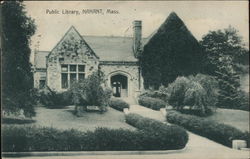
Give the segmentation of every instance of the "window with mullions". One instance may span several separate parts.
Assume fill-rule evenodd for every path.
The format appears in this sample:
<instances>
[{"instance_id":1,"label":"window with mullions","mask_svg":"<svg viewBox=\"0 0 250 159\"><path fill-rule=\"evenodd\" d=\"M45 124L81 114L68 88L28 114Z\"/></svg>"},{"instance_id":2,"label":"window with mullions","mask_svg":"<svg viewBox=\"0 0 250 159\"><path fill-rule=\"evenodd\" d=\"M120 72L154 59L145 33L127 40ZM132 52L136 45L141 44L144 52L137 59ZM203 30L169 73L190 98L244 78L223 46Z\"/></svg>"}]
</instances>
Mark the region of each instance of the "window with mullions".
<instances>
[{"instance_id":1,"label":"window with mullions","mask_svg":"<svg viewBox=\"0 0 250 159\"><path fill-rule=\"evenodd\" d=\"M85 77L85 65L76 65L70 64L68 65L64 64L62 65L61 66L61 87L64 89L66 89L70 87L74 82L83 80Z\"/></svg>"}]
</instances>

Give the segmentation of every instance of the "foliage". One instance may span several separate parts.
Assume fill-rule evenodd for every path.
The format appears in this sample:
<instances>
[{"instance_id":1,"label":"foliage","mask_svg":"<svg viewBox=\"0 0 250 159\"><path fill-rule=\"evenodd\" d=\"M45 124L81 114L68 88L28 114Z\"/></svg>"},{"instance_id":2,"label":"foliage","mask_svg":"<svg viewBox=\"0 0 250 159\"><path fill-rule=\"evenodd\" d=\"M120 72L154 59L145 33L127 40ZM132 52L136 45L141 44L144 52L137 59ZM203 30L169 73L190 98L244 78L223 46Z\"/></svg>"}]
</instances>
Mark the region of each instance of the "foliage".
<instances>
[{"instance_id":1,"label":"foliage","mask_svg":"<svg viewBox=\"0 0 250 159\"><path fill-rule=\"evenodd\" d=\"M103 88L103 82L104 84L103 74L101 71L98 71L94 72L86 78L86 79L74 84L73 85L70 90L72 92L72 96L73 102L76 106L82 106L86 108L86 106L98 106L103 109L107 106L111 97L112 92L111 90L107 88Z\"/></svg>"},{"instance_id":2,"label":"foliage","mask_svg":"<svg viewBox=\"0 0 250 159\"><path fill-rule=\"evenodd\" d=\"M249 92L239 91L238 92L238 96L237 94L238 102L238 103L233 104L235 105L231 104L230 103L230 107L226 106L225 107L221 106L219 107L226 108L235 109L240 110L249 111Z\"/></svg>"},{"instance_id":3,"label":"foliage","mask_svg":"<svg viewBox=\"0 0 250 159\"><path fill-rule=\"evenodd\" d=\"M166 105L166 104L163 100L155 98L149 97L145 97L141 96L143 97L139 97L138 102L140 105L150 108L154 110L160 110L160 108L164 108Z\"/></svg>"},{"instance_id":4,"label":"foliage","mask_svg":"<svg viewBox=\"0 0 250 159\"><path fill-rule=\"evenodd\" d=\"M164 101L166 100L166 98L167 94L166 94L164 89L166 88L164 86L160 86L159 89L160 90L146 90L145 92L141 93L139 97L148 97L160 99Z\"/></svg>"},{"instance_id":5,"label":"foliage","mask_svg":"<svg viewBox=\"0 0 250 159\"><path fill-rule=\"evenodd\" d=\"M111 107L120 111L123 111L123 109L128 108L129 108L129 104L123 100L121 99L111 98L109 105Z\"/></svg>"},{"instance_id":6,"label":"foliage","mask_svg":"<svg viewBox=\"0 0 250 159\"><path fill-rule=\"evenodd\" d=\"M50 108L64 108L65 106L72 105L72 95L70 91L61 92L57 92L52 90L48 87L44 88L46 89L41 90L38 92L38 96L39 102L45 106L45 107Z\"/></svg>"},{"instance_id":7,"label":"foliage","mask_svg":"<svg viewBox=\"0 0 250 159\"><path fill-rule=\"evenodd\" d=\"M184 130L180 132L178 131L180 128L176 130L177 136L172 130L176 129L171 128L165 133L163 135L165 136L159 136L155 133L140 130L134 131L123 129L118 129L98 128L94 131L82 132L74 129L68 130L58 130L53 128L28 126L5 126L2 133L3 145L4 145L3 150L5 152L12 152L45 151L108 151L131 150L157 150L164 149L162 150L182 148L186 145L187 140L180 142L179 138L183 138L184 137L179 135L182 133L186 133ZM169 142L162 142L167 141Z\"/></svg>"},{"instance_id":8,"label":"foliage","mask_svg":"<svg viewBox=\"0 0 250 159\"><path fill-rule=\"evenodd\" d=\"M167 117L167 121L171 123L179 125L192 132L205 137L214 141L222 144L226 146L231 147L232 145L232 140L239 139L246 140L249 148L250 144L249 132L243 132L235 128L225 124L218 123L214 121L194 116L190 115L186 115L173 111L169 111Z\"/></svg>"},{"instance_id":9,"label":"foliage","mask_svg":"<svg viewBox=\"0 0 250 159\"><path fill-rule=\"evenodd\" d=\"M196 76L182 77L177 77L177 79L166 88L167 100L169 105L170 104L175 109L183 112L187 112L189 111L184 111L184 106L189 106L190 112L197 112L194 114L198 114L202 116L206 115L211 114L215 107L217 100L217 83L215 79L211 76L209 76L201 74L197 74Z\"/></svg>"},{"instance_id":10,"label":"foliage","mask_svg":"<svg viewBox=\"0 0 250 159\"><path fill-rule=\"evenodd\" d=\"M241 64L246 65L248 60L247 60L249 56L249 51L245 48L245 44L243 43L242 38L243 37L239 36L238 31L234 28L230 26L229 27L223 30L211 31L203 37L200 43L202 46L206 55L206 66L205 73L207 73L211 75L215 75L215 72L218 71L218 67L221 66L220 61L221 58L226 57L231 58L232 60L231 66L233 66L235 70L236 66L237 68L236 64ZM224 64L223 62L222 65Z\"/></svg>"},{"instance_id":11,"label":"foliage","mask_svg":"<svg viewBox=\"0 0 250 159\"><path fill-rule=\"evenodd\" d=\"M149 141L150 139L150 144L148 144L150 150L151 149L153 148L158 149L162 149L166 147L173 149L179 149L185 147L185 146L188 141L188 135L186 131L182 128L178 126L174 125L168 125L156 120L148 118L143 117L139 115L130 113L132 114L130 114L126 115L126 122L131 125L139 129L140 130L148 132L150 135L147 137Z\"/></svg>"},{"instance_id":12,"label":"foliage","mask_svg":"<svg viewBox=\"0 0 250 159\"><path fill-rule=\"evenodd\" d=\"M31 65L29 61L31 51L29 47L30 41L31 36L35 34L36 27L34 23L34 20L27 16L25 11L25 7L22 2L16 1L6 1L1 5L1 9L2 39L2 77L3 109L7 112L17 112L23 110L26 116L30 117L35 115L34 106L34 101L32 100L33 76L31 70Z\"/></svg>"},{"instance_id":13,"label":"foliage","mask_svg":"<svg viewBox=\"0 0 250 159\"><path fill-rule=\"evenodd\" d=\"M220 66L218 67L218 71L216 71L216 77L218 81L219 87L219 92L218 103L218 107L225 107L230 108L234 106L234 105L238 105L239 101L238 91L239 91L240 84L240 80L239 76L234 70L232 64L232 59L228 57L222 57L220 62Z\"/></svg>"},{"instance_id":14,"label":"foliage","mask_svg":"<svg viewBox=\"0 0 250 159\"><path fill-rule=\"evenodd\" d=\"M232 108L237 106L240 107L239 102L240 104L239 89L240 87L239 74L245 72L243 65L249 65L248 59L245 58L249 57L249 51L245 47L242 40L242 37L239 36L237 30L230 26L223 30L211 31L206 35L202 39L201 44L206 55L206 59L204 73L215 76L218 81L219 87L219 95L218 102L217 106L219 107Z\"/></svg>"},{"instance_id":15,"label":"foliage","mask_svg":"<svg viewBox=\"0 0 250 159\"><path fill-rule=\"evenodd\" d=\"M161 84L166 85L174 81L177 76L186 76L191 74L195 74L201 71L202 67L203 59L202 50L198 42L190 32L187 28L183 22L176 14L177 13L172 12L166 20L160 27L158 30L144 47L141 57L139 57L140 65L142 69L142 75L144 79L144 85L146 89L151 88L158 89Z\"/></svg>"},{"instance_id":16,"label":"foliage","mask_svg":"<svg viewBox=\"0 0 250 159\"><path fill-rule=\"evenodd\" d=\"M248 111L250 110L249 107L249 92L239 91L238 93L240 104L240 106L238 107L233 107L233 109L238 109Z\"/></svg>"}]
</instances>

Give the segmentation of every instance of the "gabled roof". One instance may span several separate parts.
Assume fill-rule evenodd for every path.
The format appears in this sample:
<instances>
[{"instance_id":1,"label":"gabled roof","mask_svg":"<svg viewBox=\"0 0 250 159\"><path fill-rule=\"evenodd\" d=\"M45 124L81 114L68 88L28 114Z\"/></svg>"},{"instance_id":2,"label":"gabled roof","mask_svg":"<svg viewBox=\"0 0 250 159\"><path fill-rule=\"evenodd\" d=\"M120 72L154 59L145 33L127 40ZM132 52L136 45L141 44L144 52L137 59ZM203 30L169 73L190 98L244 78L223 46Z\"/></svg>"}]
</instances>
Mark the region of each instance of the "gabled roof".
<instances>
[{"instance_id":1,"label":"gabled roof","mask_svg":"<svg viewBox=\"0 0 250 159\"><path fill-rule=\"evenodd\" d=\"M133 38L131 37L123 37L105 36L83 36L83 37L89 45L100 58L100 61L136 61L138 60L134 57L133 48L132 50L133 42Z\"/></svg>"},{"instance_id":2,"label":"gabled roof","mask_svg":"<svg viewBox=\"0 0 250 159\"><path fill-rule=\"evenodd\" d=\"M71 26L61 39L55 46L49 54L48 57L49 57L52 52L57 48L60 43L61 45L61 43L66 37L70 32L75 32L81 39L86 45L93 55L97 58L99 58L91 48L92 47L89 47L88 43L87 43L76 29L74 26Z\"/></svg>"},{"instance_id":3,"label":"gabled roof","mask_svg":"<svg viewBox=\"0 0 250 159\"><path fill-rule=\"evenodd\" d=\"M178 28L186 32L188 36L192 39L195 39L197 41L196 39L186 26L184 23L175 12L171 12L164 22L160 25L161 26L150 35L148 37L145 43L144 42L144 46L148 44L148 42L149 44L151 40L152 41L156 40L154 38L159 35L164 34L166 31L167 29L168 33L171 33L174 29ZM176 24L178 25L175 25Z\"/></svg>"},{"instance_id":4,"label":"gabled roof","mask_svg":"<svg viewBox=\"0 0 250 159\"><path fill-rule=\"evenodd\" d=\"M131 62L135 62L138 60L134 57L133 48L133 38L131 37L127 37L107 36L81 36L82 39L89 47L92 50L96 57L99 57L100 62L101 61L113 61L117 62L118 61ZM49 54L49 51L39 51L36 56L35 59L35 63L39 63L39 65L36 65L36 68L46 68L46 61L45 57ZM63 37L52 50L51 52L58 46L67 34L69 31L73 29L75 31L80 35L78 31L72 26L66 33ZM142 48L147 39L147 38L143 38L142 41Z\"/></svg>"}]
</instances>

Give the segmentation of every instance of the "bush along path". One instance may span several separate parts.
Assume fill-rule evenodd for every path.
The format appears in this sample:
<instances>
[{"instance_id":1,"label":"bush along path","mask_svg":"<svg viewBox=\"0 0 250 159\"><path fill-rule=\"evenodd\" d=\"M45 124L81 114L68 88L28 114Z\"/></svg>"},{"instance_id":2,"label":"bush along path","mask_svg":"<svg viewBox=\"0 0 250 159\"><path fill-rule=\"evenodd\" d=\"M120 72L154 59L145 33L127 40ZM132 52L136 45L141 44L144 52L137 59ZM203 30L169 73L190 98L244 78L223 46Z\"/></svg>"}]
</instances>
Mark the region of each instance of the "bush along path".
<instances>
[{"instance_id":1,"label":"bush along path","mask_svg":"<svg viewBox=\"0 0 250 159\"><path fill-rule=\"evenodd\" d=\"M243 132L238 129L231 126L225 124L217 123L217 122L190 115L182 114L178 112L174 111L169 111L167 117L167 121L174 124L179 125L185 128L190 131L194 132L194 133L205 137L219 143L229 147L233 146L232 145L232 141L235 140L243 140L247 141L248 148L250 145L249 132Z\"/></svg>"},{"instance_id":2,"label":"bush along path","mask_svg":"<svg viewBox=\"0 0 250 159\"><path fill-rule=\"evenodd\" d=\"M93 131L82 132L74 129L68 130L62 130L45 127L35 127L29 126L23 127L5 126L3 130L2 136L4 148L3 149L4 152L50 151L128 151L151 150L175 150L184 148L188 140L188 134L184 129L178 126L164 124L161 122L151 119L145 118L139 115L133 114L126 115L126 122L137 128L138 129L133 131L126 129L118 129L98 128Z\"/></svg>"},{"instance_id":3,"label":"bush along path","mask_svg":"<svg viewBox=\"0 0 250 159\"><path fill-rule=\"evenodd\" d=\"M182 151L182 152L184 156L192 155L193 158L197 157L208 158L244 158L249 155L249 151L245 151L235 150L220 144L201 136L192 133L188 131L187 130L189 140L187 144L186 143L185 151ZM138 114L144 117L146 117L157 120L162 122L166 122L166 118L162 115L160 111L156 111L139 105L130 105L130 113L133 113Z\"/></svg>"}]
</instances>

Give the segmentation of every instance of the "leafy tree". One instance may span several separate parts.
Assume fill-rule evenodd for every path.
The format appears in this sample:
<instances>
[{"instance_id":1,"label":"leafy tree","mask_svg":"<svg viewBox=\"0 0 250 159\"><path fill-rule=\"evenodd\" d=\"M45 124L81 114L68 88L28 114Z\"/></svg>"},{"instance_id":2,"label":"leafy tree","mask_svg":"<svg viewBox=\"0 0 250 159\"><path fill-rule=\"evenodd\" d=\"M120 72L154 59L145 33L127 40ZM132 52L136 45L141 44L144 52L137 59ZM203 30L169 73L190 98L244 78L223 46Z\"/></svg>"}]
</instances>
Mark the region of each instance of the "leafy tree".
<instances>
[{"instance_id":1,"label":"leafy tree","mask_svg":"<svg viewBox=\"0 0 250 159\"><path fill-rule=\"evenodd\" d=\"M94 72L85 79L81 81L74 84L73 85L70 89L70 92L72 92L73 103L77 106L75 107L83 107L84 110L86 110L86 107L89 106L97 106L103 111L105 111L106 107L108 104L111 97L112 92L111 90L106 88L103 86L104 82L104 75L100 70L95 72Z\"/></svg>"},{"instance_id":2,"label":"leafy tree","mask_svg":"<svg viewBox=\"0 0 250 159\"><path fill-rule=\"evenodd\" d=\"M4 1L1 6L1 20L2 28L1 32L2 38L2 77L3 109L7 112L19 112L22 108L25 116L31 116L35 115L33 104L32 94L33 82L33 76L31 71L30 56L31 51L29 47L30 41L31 36L35 34L36 27L34 23L34 20L27 16L25 11L25 7L22 2L14 1Z\"/></svg>"},{"instance_id":3,"label":"leafy tree","mask_svg":"<svg viewBox=\"0 0 250 159\"><path fill-rule=\"evenodd\" d=\"M217 83L215 79L211 76L200 74L195 75L197 76L181 77L177 77L175 81L173 83L169 84L165 91L167 95L167 103L174 107L173 108L177 110L182 111L184 110L184 106L189 106L190 109L185 111L191 112L195 112L202 116L210 114L214 109L217 102L218 95L217 94Z\"/></svg>"},{"instance_id":4,"label":"leafy tree","mask_svg":"<svg viewBox=\"0 0 250 159\"><path fill-rule=\"evenodd\" d=\"M222 57L227 56L232 59L232 63L233 69L239 69L238 64L248 65L249 63L248 62L249 52L245 47L245 45L242 40L242 37L238 35L238 31L234 28L230 26L229 27L223 30L211 31L206 35L204 36L200 42L203 48L203 50L206 54L205 67L205 73L212 75L215 75L215 72L219 70L218 69L220 61L219 61Z\"/></svg>"},{"instance_id":5,"label":"leafy tree","mask_svg":"<svg viewBox=\"0 0 250 159\"><path fill-rule=\"evenodd\" d=\"M218 81L219 87L219 91L218 106L222 107L233 108L241 105L239 94L240 81L239 80L239 69L240 69L239 65L246 64L248 63L243 59L249 56L249 51L245 47L243 43L242 38L238 35L238 31L230 26L223 30L211 31L206 35L202 38L201 42L200 42L203 48L206 55L206 61L205 66L204 73L212 75L216 77Z\"/></svg>"},{"instance_id":6,"label":"leafy tree","mask_svg":"<svg viewBox=\"0 0 250 159\"><path fill-rule=\"evenodd\" d=\"M142 75L144 78L144 82L145 88L151 87L151 86L157 89L161 84L166 85L172 82L179 76L185 76L197 73L201 71L202 61L202 55L201 48L198 42L189 31L183 22L176 14L177 13L172 12L166 20L148 42L144 47L142 54L139 58L142 71Z\"/></svg>"}]
</instances>

